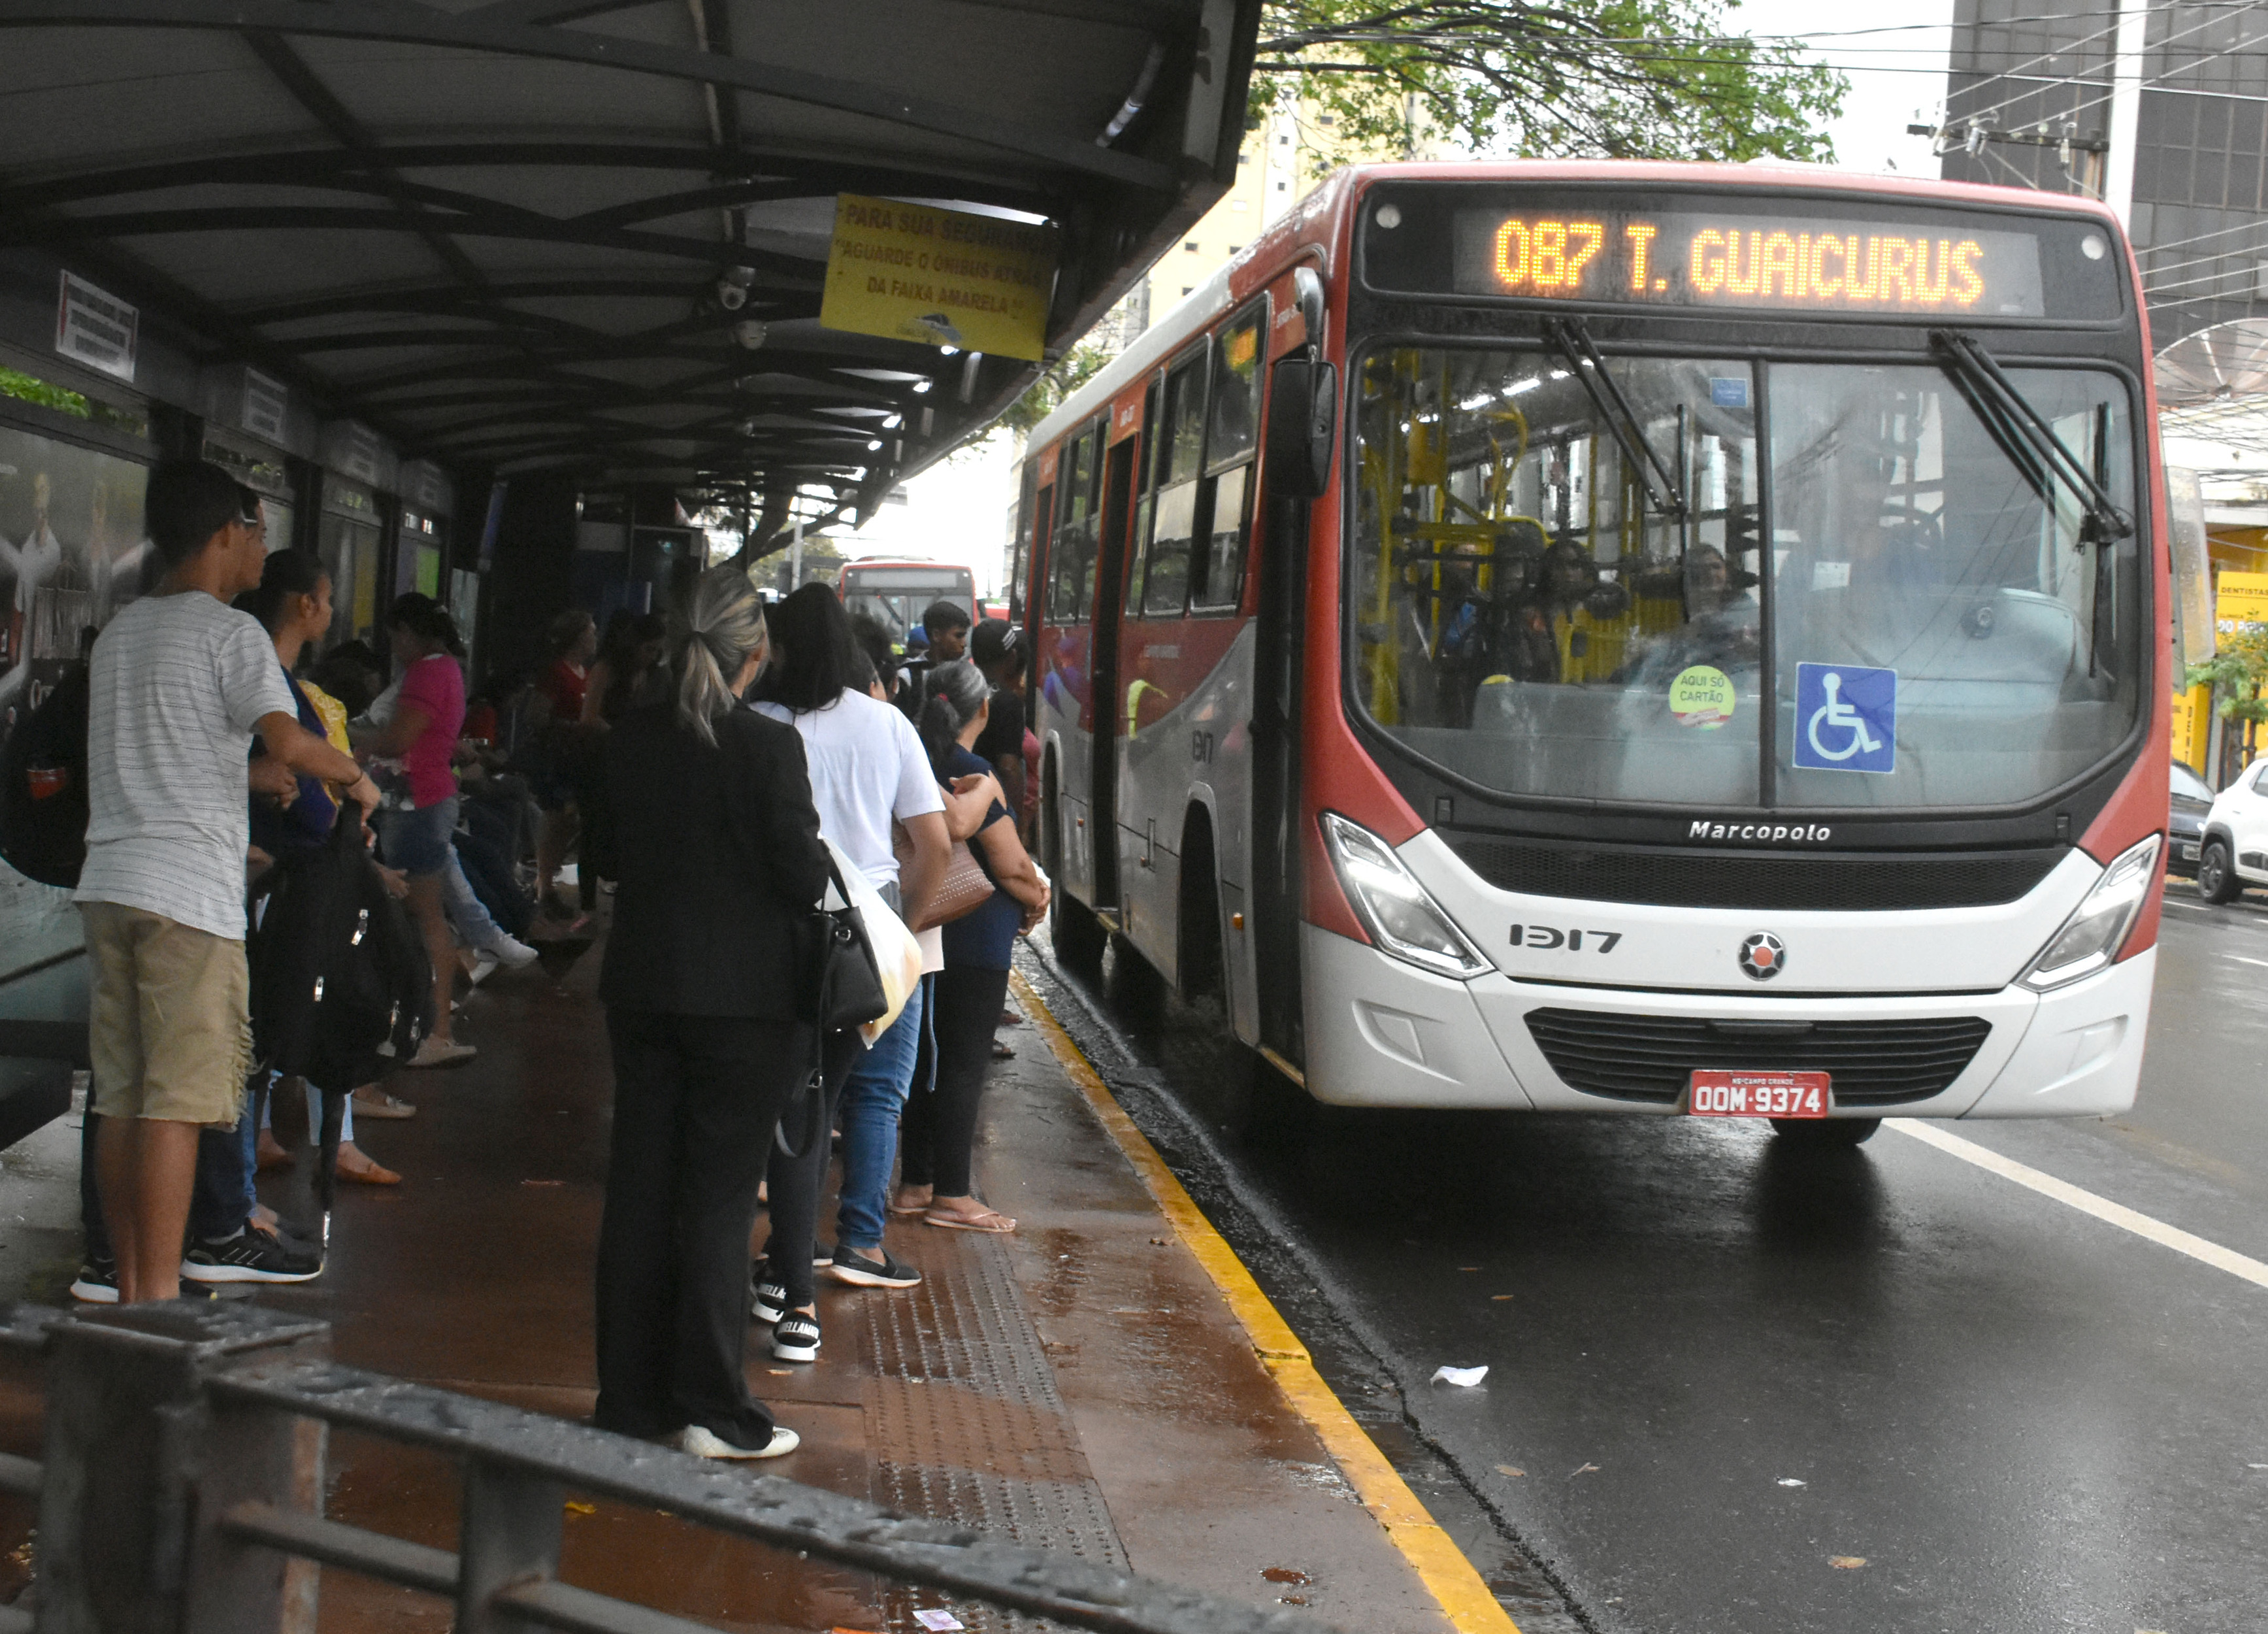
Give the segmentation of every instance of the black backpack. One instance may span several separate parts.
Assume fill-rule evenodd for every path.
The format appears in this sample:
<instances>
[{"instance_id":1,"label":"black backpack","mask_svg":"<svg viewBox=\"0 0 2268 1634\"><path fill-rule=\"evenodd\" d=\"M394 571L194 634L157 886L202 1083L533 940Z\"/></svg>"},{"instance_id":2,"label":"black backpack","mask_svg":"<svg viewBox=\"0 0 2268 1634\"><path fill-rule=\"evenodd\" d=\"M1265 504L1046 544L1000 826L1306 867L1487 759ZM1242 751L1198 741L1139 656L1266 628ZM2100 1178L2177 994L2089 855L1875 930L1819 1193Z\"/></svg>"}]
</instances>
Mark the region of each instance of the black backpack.
<instances>
[{"instance_id":1,"label":"black backpack","mask_svg":"<svg viewBox=\"0 0 2268 1634\"><path fill-rule=\"evenodd\" d=\"M432 1024L431 969L421 936L403 906L393 898L362 843L361 825L349 811L322 845L285 856L261 879L254 895L255 923L247 941L255 1053L263 1065L342 1095L379 1076L389 1062L379 1046L390 1044L396 1066L413 1055Z\"/></svg>"},{"instance_id":2,"label":"black backpack","mask_svg":"<svg viewBox=\"0 0 2268 1634\"><path fill-rule=\"evenodd\" d=\"M91 683L87 666L75 666L0 747L0 857L22 875L49 886L73 888L78 884L85 857L90 805L88 788L88 745Z\"/></svg>"}]
</instances>

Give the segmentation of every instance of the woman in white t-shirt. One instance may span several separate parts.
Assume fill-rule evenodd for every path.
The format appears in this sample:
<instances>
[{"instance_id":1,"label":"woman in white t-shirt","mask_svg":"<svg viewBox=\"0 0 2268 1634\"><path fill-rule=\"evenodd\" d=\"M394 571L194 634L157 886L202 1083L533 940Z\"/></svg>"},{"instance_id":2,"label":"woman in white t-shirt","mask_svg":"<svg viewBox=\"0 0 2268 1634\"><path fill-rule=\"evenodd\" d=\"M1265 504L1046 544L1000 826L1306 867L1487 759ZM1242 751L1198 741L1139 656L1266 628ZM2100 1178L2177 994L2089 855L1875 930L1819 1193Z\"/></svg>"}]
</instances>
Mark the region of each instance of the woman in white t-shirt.
<instances>
[{"instance_id":1,"label":"woman in white t-shirt","mask_svg":"<svg viewBox=\"0 0 2268 1634\"><path fill-rule=\"evenodd\" d=\"M949 851L941 795L917 735L904 715L857 685L858 658L845 609L831 588L812 583L783 600L769 616L773 660L755 687L755 708L794 726L801 736L821 831L913 924L944 871ZM827 1268L834 1279L857 1287L904 1288L917 1285L920 1275L895 1261L880 1246L900 1119L912 1075L924 1019L918 994L888 1031L860 1057L853 1046L836 1046L827 1058L831 1125L843 1132L844 1167L835 1249ZM814 1275L819 1197L828 1155L827 1142L816 1141L801 1160L774 1159L769 1190L772 1231L755 1277L755 1315L774 1324L773 1355L784 1360L814 1360L820 1345ZM892 821L902 824L913 843L904 879L891 840Z\"/></svg>"}]
</instances>

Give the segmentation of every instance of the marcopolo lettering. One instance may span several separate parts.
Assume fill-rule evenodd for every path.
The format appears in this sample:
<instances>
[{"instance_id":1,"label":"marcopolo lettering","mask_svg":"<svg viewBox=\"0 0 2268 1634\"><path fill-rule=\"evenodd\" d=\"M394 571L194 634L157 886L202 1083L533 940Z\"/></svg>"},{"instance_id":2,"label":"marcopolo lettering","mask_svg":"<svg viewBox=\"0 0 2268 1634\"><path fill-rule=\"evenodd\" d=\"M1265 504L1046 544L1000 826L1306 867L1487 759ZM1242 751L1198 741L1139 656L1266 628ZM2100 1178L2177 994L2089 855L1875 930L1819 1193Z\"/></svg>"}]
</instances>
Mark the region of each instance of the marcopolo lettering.
<instances>
[{"instance_id":1,"label":"marcopolo lettering","mask_svg":"<svg viewBox=\"0 0 2268 1634\"><path fill-rule=\"evenodd\" d=\"M1707 819L1695 819L1689 824L1688 839L1771 843L1823 843L1831 838L1831 828L1825 824L1784 824L1713 822Z\"/></svg>"}]
</instances>

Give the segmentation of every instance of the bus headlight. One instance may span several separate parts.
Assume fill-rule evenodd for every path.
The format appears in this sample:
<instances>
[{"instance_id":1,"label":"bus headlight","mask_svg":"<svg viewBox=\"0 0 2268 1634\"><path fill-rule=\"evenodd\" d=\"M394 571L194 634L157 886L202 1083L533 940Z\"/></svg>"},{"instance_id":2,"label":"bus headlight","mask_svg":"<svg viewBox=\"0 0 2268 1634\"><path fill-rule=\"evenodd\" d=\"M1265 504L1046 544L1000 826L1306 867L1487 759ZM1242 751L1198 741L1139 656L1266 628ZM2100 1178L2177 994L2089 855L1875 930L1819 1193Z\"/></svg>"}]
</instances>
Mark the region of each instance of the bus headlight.
<instances>
[{"instance_id":1,"label":"bus headlight","mask_svg":"<svg viewBox=\"0 0 2268 1634\"><path fill-rule=\"evenodd\" d=\"M2116 858L2096 884L2020 979L2022 984L2039 992L2058 987L2106 967L2116 957L2140 911L2154 880L2161 838L2154 834Z\"/></svg>"},{"instance_id":2,"label":"bus headlight","mask_svg":"<svg viewBox=\"0 0 2268 1634\"><path fill-rule=\"evenodd\" d=\"M1320 821L1340 884L1379 949L1434 973L1464 980L1476 977L1492 968L1381 838L1335 813L1324 812Z\"/></svg>"}]
</instances>

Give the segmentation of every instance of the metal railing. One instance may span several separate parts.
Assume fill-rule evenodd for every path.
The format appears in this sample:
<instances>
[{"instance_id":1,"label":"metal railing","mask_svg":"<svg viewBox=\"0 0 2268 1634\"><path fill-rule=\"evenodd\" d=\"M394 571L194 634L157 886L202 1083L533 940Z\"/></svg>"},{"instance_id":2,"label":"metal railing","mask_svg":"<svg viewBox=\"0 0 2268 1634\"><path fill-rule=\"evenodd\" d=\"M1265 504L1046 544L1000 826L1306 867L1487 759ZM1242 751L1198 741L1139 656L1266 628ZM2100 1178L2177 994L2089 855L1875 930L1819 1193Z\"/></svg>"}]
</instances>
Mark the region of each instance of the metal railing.
<instances>
[{"instance_id":1,"label":"metal railing","mask_svg":"<svg viewBox=\"0 0 2268 1634\"><path fill-rule=\"evenodd\" d=\"M608 1497L807 1556L1108 1634L1330 1634L1314 1619L1229 1601L1003 1542L960 1526L894 1514L870 1504L521 1409L339 1365L328 1358L329 1326L244 1305L181 1302L73 1313L20 1305L0 1312L0 1348L42 1354L48 1389L44 1462L0 1454L0 1489L39 1502L33 1611L0 1607L1 1634L313 1634L320 1565L343 1569L453 1601L457 1634L550 1630L585 1634L704 1634L708 1625L571 1586L557 1579L567 1494ZM322 1513L328 1432L332 1426L453 1456L461 1475L460 1548L453 1553L328 1519Z\"/></svg>"}]
</instances>

